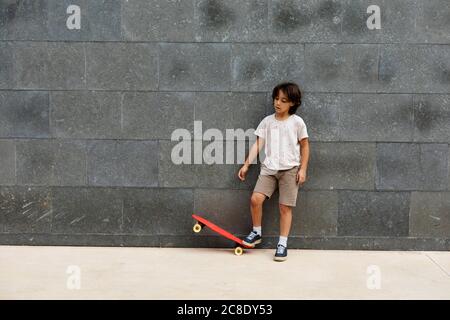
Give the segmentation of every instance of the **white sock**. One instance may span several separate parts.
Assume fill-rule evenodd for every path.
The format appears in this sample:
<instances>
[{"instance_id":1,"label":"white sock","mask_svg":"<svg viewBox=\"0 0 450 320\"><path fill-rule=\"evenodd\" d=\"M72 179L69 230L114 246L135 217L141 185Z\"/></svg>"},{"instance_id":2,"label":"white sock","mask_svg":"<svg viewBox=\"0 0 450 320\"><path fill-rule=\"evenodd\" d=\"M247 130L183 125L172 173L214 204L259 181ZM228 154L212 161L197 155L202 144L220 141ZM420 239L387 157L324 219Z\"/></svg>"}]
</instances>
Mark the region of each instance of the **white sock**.
<instances>
[{"instance_id":1,"label":"white sock","mask_svg":"<svg viewBox=\"0 0 450 320\"><path fill-rule=\"evenodd\" d=\"M280 244L284 246L285 247L287 247L287 241L288 237L280 236L279 239L278 245L280 245Z\"/></svg>"},{"instance_id":2,"label":"white sock","mask_svg":"<svg viewBox=\"0 0 450 320\"><path fill-rule=\"evenodd\" d=\"M260 226L258 227L253 227L253 231L255 232L260 236L262 236L262 227Z\"/></svg>"}]
</instances>

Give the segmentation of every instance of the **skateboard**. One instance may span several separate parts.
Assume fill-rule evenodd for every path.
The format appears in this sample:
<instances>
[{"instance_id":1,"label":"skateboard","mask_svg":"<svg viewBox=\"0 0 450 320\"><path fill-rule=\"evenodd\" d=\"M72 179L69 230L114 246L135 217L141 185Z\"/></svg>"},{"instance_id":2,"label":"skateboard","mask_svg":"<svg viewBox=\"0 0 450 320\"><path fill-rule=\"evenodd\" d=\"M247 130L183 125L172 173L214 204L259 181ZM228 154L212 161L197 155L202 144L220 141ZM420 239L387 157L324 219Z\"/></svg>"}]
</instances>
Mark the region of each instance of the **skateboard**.
<instances>
[{"instance_id":1,"label":"skateboard","mask_svg":"<svg viewBox=\"0 0 450 320\"><path fill-rule=\"evenodd\" d=\"M199 233L202 229L205 226L228 239L233 241L237 244L234 250L235 255L241 256L244 252L243 248L253 248L243 244L243 240L238 238L232 234L225 230L221 228L204 218L200 216L193 214L192 217L198 222L194 225L193 230L195 233Z\"/></svg>"}]
</instances>

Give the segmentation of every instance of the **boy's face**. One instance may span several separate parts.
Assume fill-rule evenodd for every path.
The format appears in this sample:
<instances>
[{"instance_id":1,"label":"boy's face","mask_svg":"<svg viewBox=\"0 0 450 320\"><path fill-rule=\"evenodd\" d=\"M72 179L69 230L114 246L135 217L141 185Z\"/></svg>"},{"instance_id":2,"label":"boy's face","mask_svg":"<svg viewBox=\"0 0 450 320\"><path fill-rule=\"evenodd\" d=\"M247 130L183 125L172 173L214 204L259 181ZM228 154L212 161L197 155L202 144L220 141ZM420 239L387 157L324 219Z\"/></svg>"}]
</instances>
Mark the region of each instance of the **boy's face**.
<instances>
[{"instance_id":1,"label":"boy's face","mask_svg":"<svg viewBox=\"0 0 450 320\"><path fill-rule=\"evenodd\" d=\"M294 104L293 102L290 102L286 94L281 90L279 90L278 94L275 98L273 104L274 104L275 112L278 114L287 114L289 110Z\"/></svg>"}]
</instances>

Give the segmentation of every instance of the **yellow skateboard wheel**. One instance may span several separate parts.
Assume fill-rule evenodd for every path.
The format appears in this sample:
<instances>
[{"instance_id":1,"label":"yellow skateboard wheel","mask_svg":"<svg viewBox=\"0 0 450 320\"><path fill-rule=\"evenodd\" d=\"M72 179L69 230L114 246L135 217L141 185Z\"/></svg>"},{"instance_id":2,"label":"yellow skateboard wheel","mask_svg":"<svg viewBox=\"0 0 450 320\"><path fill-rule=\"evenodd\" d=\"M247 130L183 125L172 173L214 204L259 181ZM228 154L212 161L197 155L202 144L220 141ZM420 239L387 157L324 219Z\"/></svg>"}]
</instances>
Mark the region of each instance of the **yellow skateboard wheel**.
<instances>
[{"instance_id":1,"label":"yellow skateboard wheel","mask_svg":"<svg viewBox=\"0 0 450 320\"><path fill-rule=\"evenodd\" d=\"M234 251L235 255L239 256L243 254L243 248L241 247L236 247Z\"/></svg>"},{"instance_id":2,"label":"yellow skateboard wheel","mask_svg":"<svg viewBox=\"0 0 450 320\"><path fill-rule=\"evenodd\" d=\"M198 233L202 230L202 226L198 223L196 223L193 228L193 231L196 233Z\"/></svg>"}]
</instances>

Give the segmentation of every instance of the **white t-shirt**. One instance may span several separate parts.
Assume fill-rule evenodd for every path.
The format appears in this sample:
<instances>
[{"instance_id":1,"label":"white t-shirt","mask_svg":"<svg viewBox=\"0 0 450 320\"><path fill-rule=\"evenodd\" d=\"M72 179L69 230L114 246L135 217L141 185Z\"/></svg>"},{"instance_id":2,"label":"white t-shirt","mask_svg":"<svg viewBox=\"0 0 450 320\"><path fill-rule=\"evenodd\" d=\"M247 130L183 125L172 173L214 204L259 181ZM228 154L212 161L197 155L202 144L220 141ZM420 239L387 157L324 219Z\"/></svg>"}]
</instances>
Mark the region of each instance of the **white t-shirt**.
<instances>
[{"instance_id":1,"label":"white t-shirt","mask_svg":"<svg viewBox=\"0 0 450 320\"><path fill-rule=\"evenodd\" d=\"M289 118L281 121L276 119L274 114L265 117L258 126L254 133L265 140L264 153L265 151L265 158L261 166L261 175L274 174L279 170L286 170L300 165L301 154L300 153L300 145L299 141L305 138L308 138L307 128L302 118L294 114L289 116Z\"/></svg>"}]
</instances>

